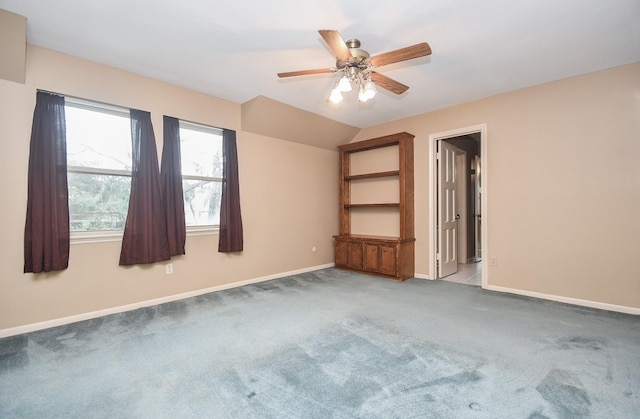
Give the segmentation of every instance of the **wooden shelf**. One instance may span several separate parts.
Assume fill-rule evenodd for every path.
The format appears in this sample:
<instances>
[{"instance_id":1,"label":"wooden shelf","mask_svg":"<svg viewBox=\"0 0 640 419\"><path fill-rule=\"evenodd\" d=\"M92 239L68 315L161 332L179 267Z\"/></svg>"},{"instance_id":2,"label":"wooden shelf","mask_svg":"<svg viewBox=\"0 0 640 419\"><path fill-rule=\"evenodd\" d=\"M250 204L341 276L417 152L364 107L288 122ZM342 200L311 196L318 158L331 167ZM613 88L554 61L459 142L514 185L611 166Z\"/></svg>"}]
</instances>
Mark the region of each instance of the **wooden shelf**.
<instances>
[{"instance_id":1,"label":"wooden shelf","mask_svg":"<svg viewBox=\"0 0 640 419\"><path fill-rule=\"evenodd\" d=\"M365 242L376 241L390 243L396 243L411 242L415 241L415 238L404 238L388 236L368 235L337 235L333 237L337 240L341 240L358 241Z\"/></svg>"},{"instance_id":2,"label":"wooden shelf","mask_svg":"<svg viewBox=\"0 0 640 419\"><path fill-rule=\"evenodd\" d=\"M387 177L399 176L399 172L400 171L396 170L394 171L380 172L375 173L371 173L356 175L348 175L343 178L347 181L365 179L370 179L374 178Z\"/></svg>"},{"instance_id":3,"label":"wooden shelf","mask_svg":"<svg viewBox=\"0 0 640 419\"><path fill-rule=\"evenodd\" d=\"M366 208L385 207L399 207L401 203L370 203L368 204L344 204L345 209L346 208Z\"/></svg>"},{"instance_id":4,"label":"wooden shelf","mask_svg":"<svg viewBox=\"0 0 640 419\"><path fill-rule=\"evenodd\" d=\"M414 188L413 135L406 133L399 133L391 135L339 146L340 157L340 232L335 237L335 265L339 268L381 276L400 281L413 277L415 272L414 201ZM351 234L351 214L356 210L368 208L397 208L399 227L399 237L394 237ZM398 202L378 203L351 203L351 181L380 178L396 177L398 184ZM370 150L393 146L398 148L398 170L384 171L351 175L351 155L355 153L365 153ZM380 187L390 186L387 181L380 181Z\"/></svg>"}]
</instances>

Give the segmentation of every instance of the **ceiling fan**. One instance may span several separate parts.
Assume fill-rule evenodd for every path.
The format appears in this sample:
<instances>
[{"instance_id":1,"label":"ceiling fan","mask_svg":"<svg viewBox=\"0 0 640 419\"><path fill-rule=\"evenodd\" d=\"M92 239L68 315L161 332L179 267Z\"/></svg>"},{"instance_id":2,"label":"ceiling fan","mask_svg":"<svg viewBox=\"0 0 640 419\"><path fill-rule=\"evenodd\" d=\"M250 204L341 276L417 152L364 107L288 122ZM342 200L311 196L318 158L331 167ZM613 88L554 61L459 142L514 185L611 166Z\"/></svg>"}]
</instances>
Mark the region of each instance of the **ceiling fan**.
<instances>
[{"instance_id":1,"label":"ceiling fan","mask_svg":"<svg viewBox=\"0 0 640 419\"><path fill-rule=\"evenodd\" d=\"M307 75L329 73L341 73L342 75L332 93L329 99L334 102L339 102L342 98L341 92L351 91L351 83L355 84L359 91L359 100L366 101L375 95L375 85L376 85L398 95L403 93L410 87L374 71L377 67L429 55L432 51L429 44L425 42L388 52L372 56L366 51L360 48L361 44L358 39L351 39L345 42L338 31L332 30L319 30L320 34L336 56L336 67L277 73L279 78Z\"/></svg>"}]
</instances>

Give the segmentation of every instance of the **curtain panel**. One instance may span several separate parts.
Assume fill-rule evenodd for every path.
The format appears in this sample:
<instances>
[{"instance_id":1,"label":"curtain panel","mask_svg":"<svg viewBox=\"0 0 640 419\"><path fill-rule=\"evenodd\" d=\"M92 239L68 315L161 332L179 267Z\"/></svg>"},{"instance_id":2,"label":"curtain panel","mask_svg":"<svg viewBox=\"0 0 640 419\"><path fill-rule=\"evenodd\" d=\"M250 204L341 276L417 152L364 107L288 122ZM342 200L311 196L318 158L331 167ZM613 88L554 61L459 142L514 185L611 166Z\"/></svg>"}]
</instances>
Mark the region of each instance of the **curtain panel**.
<instances>
[{"instance_id":1,"label":"curtain panel","mask_svg":"<svg viewBox=\"0 0 640 419\"><path fill-rule=\"evenodd\" d=\"M160 181L154 132L149 112L130 109L132 141L132 179L129 206L125 225L119 265L147 264L170 259L169 248L160 188Z\"/></svg>"},{"instance_id":2,"label":"curtain panel","mask_svg":"<svg viewBox=\"0 0 640 419\"><path fill-rule=\"evenodd\" d=\"M179 133L179 121L176 117L163 116L163 147L161 163L161 181L162 195L165 214L167 235L170 256L185 255L186 230L183 194L181 160L180 138Z\"/></svg>"},{"instance_id":3,"label":"curtain panel","mask_svg":"<svg viewBox=\"0 0 640 419\"><path fill-rule=\"evenodd\" d=\"M237 152L236 139L236 132L232 130L223 129L223 176L221 202L220 217L219 242L218 252L239 252L243 250L243 231L240 202Z\"/></svg>"},{"instance_id":4,"label":"curtain panel","mask_svg":"<svg viewBox=\"0 0 640 419\"><path fill-rule=\"evenodd\" d=\"M31 132L28 174L28 186L27 207L24 240L24 272L40 273L67 269L69 260L70 238L67 169L65 107L64 97L44 92L37 92Z\"/></svg>"}]
</instances>

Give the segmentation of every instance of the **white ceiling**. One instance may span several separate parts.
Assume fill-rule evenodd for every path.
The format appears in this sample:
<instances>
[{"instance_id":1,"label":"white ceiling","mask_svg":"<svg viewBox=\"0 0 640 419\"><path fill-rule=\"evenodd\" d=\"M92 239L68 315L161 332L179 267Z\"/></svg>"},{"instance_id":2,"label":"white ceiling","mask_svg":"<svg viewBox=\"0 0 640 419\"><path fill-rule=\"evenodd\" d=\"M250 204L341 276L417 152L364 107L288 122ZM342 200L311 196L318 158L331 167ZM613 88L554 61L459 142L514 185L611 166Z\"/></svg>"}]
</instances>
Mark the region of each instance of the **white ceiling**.
<instances>
[{"instance_id":1,"label":"white ceiling","mask_svg":"<svg viewBox=\"0 0 640 419\"><path fill-rule=\"evenodd\" d=\"M313 0L120 0L98 1L74 0L0 0L0 8L27 16L27 38L30 43L138 73L239 103L262 95L356 127L366 127L533 85L629 63L640 61L640 0L423 0L367 1ZM359 38L363 48L373 55L426 41L433 49L431 56L381 67L377 71L411 87L404 95L397 96L381 90L372 102L358 103L355 94L336 106L325 101L337 77L331 74L278 79L275 73L335 66L335 58L318 33L318 29L338 29L344 39Z\"/></svg>"}]
</instances>

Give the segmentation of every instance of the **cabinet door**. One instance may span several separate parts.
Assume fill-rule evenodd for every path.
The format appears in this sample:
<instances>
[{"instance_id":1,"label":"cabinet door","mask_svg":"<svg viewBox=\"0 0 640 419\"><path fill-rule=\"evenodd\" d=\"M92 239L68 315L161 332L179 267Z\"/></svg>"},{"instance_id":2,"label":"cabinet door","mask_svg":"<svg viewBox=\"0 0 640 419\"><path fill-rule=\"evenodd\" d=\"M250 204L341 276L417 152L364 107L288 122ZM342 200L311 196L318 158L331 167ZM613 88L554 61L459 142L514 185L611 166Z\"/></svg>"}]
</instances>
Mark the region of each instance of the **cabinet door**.
<instances>
[{"instance_id":1,"label":"cabinet door","mask_svg":"<svg viewBox=\"0 0 640 419\"><path fill-rule=\"evenodd\" d=\"M364 243L364 270L372 272L380 272L380 245L376 244L368 243Z\"/></svg>"},{"instance_id":2,"label":"cabinet door","mask_svg":"<svg viewBox=\"0 0 640 419\"><path fill-rule=\"evenodd\" d=\"M349 242L348 245L348 267L355 269L362 269L363 265L363 248L362 243L356 242Z\"/></svg>"},{"instance_id":3,"label":"cabinet door","mask_svg":"<svg viewBox=\"0 0 640 419\"><path fill-rule=\"evenodd\" d=\"M397 269L397 247L394 245L388 245L384 244L380 246L380 272L384 274L395 276L399 275L398 274Z\"/></svg>"},{"instance_id":4,"label":"cabinet door","mask_svg":"<svg viewBox=\"0 0 640 419\"><path fill-rule=\"evenodd\" d=\"M335 264L338 266L348 266L348 247L346 242L342 241L337 241L335 244Z\"/></svg>"}]
</instances>

